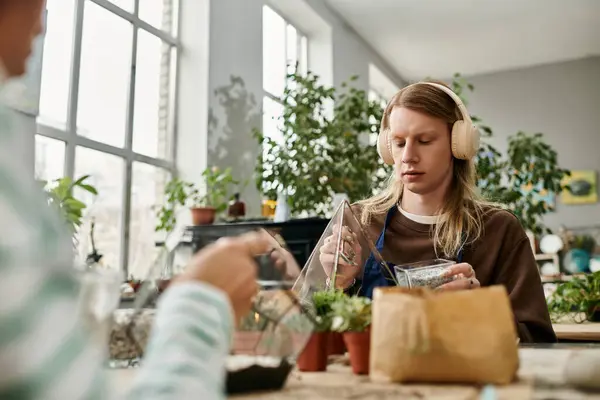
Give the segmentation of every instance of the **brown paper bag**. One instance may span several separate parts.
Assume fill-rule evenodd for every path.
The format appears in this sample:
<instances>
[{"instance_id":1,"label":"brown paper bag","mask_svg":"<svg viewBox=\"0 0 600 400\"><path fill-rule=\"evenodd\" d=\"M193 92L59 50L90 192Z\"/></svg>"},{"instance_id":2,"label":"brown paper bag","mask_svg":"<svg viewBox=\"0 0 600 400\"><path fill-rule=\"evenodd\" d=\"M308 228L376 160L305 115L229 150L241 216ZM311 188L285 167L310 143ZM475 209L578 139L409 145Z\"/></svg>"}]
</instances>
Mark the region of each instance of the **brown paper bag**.
<instances>
[{"instance_id":1,"label":"brown paper bag","mask_svg":"<svg viewBox=\"0 0 600 400\"><path fill-rule=\"evenodd\" d=\"M373 381L394 382L443 382L508 384L515 378L519 365L517 335L511 307L506 290L502 285L478 289L450 292L432 291L427 289L379 288L374 290L371 333L370 376Z\"/></svg>"}]
</instances>

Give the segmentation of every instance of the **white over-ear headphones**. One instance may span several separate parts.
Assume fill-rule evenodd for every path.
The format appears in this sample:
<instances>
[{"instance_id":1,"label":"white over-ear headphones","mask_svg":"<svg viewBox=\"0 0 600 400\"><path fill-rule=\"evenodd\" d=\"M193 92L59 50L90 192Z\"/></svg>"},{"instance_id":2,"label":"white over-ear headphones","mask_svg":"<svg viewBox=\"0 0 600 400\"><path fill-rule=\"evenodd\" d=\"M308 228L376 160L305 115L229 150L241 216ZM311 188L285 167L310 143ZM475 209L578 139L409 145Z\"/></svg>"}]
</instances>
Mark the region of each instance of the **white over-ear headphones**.
<instances>
[{"instance_id":1,"label":"white over-ear headphones","mask_svg":"<svg viewBox=\"0 0 600 400\"><path fill-rule=\"evenodd\" d=\"M480 143L480 135L477 127L473 124L468 111L458 96L450 89L445 86L436 83L428 82L419 82L409 86L426 84L437 88L448 94L454 101L458 107L463 120L457 120L453 125L451 135L451 143L452 153L455 158L464 160L468 160L474 157L477 153ZM391 139L389 135L389 129L382 129L378 135L377 148L380 156L386 164L390 165L394 164Z\"/></svg>"}]
</instances>

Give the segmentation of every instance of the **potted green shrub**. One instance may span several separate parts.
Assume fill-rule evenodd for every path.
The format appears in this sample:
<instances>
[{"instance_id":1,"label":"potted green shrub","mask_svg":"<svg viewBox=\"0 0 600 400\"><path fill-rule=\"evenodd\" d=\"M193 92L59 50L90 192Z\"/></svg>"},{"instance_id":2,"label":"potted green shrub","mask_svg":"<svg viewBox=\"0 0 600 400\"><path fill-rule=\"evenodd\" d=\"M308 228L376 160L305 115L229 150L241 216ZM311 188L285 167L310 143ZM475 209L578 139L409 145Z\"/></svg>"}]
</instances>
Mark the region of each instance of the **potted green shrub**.
<instances>
[{"instance_id":1,"label":"potted green shrub","mask_svg":"<svg viewBox=\"0 0 600 400\"><path fill-rule=\"evenodd\" d=\"M548 300L548 307L552 319L556 322L569 315L575 322L579 323L587 321L594 322L600 322L600 272L590 273L580 277L574 277L569 281L558 284L555 290Z\"/></svg>"},{"instance_id":2,"label":"potted green shrub","mask_svg":"<svg viewBox=\"0 0 600 400\"><path fill-rule=\"evenodd\" d=\"M368 374L369 370L370 344L371 306L371 301L369 298L357 296L343 297L332 304L333 319L332 317L332 330L342 333L344 341L349 353L351 367L354 374Z\"/></svg>"},{"instance_id":3,"label":"potted green shrub","mask_svg":"<svg viewBox=\"0 0 600 400\"><path fill-rule=\"evenodd\" d=\"M212 167L204 170L202 174L204 182L204 188L203 195L194 183L175 178L168 182L164 190L165 199L164 204L159 210L157 214L158 220L156 231L163 231L170 232L174 227L176 223L176 212L179 207L189 207L191 212L192 222L195 225L207 225L211 224L215 221L216 215L226 210L230 197L228 193L229 186L238 183L233 178L231 172L231 167L221 171L218 167Z\"/></svg>"},{"instance_id":4,"label":"potted green shrub","mask_svg":"<svg viewBox=\"0 0 600 400\"><path fill-rule=\"evenodd\" d=\"M347 296L341 291L320 291L313 294L311 307L317 322L315 330L297 360L298 369L302 371L309 371L313 372L326 370L327 362L327 358L329 354L338 354L343 353L343 349L332 349L331 346L337 344L331 339L334 335L331 329L333 315L332 310L332 304ZM335 336L341 339L341 335L335 331Z\"/></svg>"},{"instance_id":5,"label":"potted green shrub","mask_svg":"<svg viewBox=\"0 0 600 400\"><path fill-rule=\"evenodd\" d=\"M329 290L327 291L322 291L318 292L313 295L313 305L315 308L316 315L323 317L327 316L328 319L332 319L332 312L333 314L332 305L338 301L348 296L343 291L339 290ZM327 354L330 355L337 355L344 354L345 348L342 333L330 330L328 335Z\"/></svg>"}]
</instances>

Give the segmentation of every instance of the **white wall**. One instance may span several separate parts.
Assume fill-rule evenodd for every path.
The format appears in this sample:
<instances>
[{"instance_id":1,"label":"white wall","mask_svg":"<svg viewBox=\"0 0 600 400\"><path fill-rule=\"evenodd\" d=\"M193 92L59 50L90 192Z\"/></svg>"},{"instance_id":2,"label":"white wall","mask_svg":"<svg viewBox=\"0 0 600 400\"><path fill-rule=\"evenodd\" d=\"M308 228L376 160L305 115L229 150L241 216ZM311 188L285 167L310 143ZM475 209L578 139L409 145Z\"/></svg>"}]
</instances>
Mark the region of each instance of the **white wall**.
<instances>
[{"instance_id":1,"label":"white wall","mask_svg":"<svg viewBox=\"0 0 600 400\"><path fill-rule=\"evenodd\" d=\"M251 133L253 127L261 128L262 122L261 112L263 91L262 87L262 12L263 0L212 0L209 7L208 32L208 90L203 95L201 85L193 82L193 68L202 69L202 65L196 65L181 77L180 87L189 93L180 95L180 110L187 108L180 120L186 119L188 123L178 125L181 136L196 135L202 138L206 131L206 143L208 152L205 165L232 166L236 177L242 180L251 179L259 148ZM309 68L323 77L324 83L338 85L354 74L360 77L355 86L360 89L368 90L369 64L373 64L387 75L400 88L404 83L374 50L320 0L267 0L270 4L290 22L296 25L309 36ZM252 179L242 194L251 215L258 215L260 198ZM186 148L183 138L179 143L179 157L192 160L203 140L192 142L199 144L192 149ZM202 114L203 103L185 104L187 98L195 99L200 97L208 98L208 114L206 124ZM244 88L236 84L227 89L229 96L215 94L215 90L223 89L230 85L232 76L240 77L244 84ZM191 18L184 9L182 25L198 24L197 19ZM183 38L184 46L188 41L199 42L199 38ZM193 109L199 113L196 126L193 122ZM193 34L194 29L184 26L184 34ZM196 29L196 35L202 35L201 30ZM194 85L194 89L186 88L187 85ZM195 5L190 9L202 8ZM203 79L201 72L197 79Z\"/></svg>"},{"instance_id":2,"label":"white wall","mask_svg":"<svg viewBox=\"0 0 600 400\"><path fill-rule=\"evenodd\" d=\"M468 80L476 86L474 92L469 95L469 111L481 117L493 129L495 138L490 142L503 152L507 150L507 138L520 130L530 133L542 132L547 141L558 153L559 164L564 168L600 171L600 57L586 59L497 73L469 77ZM569 227L600 225L600 203L589 205L564 205L557 199L557 211L546 216L545 221L551 228L558 228L562 223Z\"/></svg>"}]
</instances>

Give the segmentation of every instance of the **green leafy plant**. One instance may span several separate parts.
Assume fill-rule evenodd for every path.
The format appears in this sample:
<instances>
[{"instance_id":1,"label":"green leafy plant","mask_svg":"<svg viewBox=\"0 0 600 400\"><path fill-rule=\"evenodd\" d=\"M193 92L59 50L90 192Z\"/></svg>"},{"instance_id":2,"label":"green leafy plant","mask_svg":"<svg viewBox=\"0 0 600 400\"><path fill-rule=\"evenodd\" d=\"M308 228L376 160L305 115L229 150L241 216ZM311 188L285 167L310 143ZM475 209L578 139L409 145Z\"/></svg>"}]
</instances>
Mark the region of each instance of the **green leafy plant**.
<instances>
[{"instance_id":1,"label":"green leafy plant","mask_svg":"<svg viewBox=\"0 0 600 400\"><path fill-rule=\"evenodd\" d=\"M593 321L600 312L600 272L595 272L580 277L576 275L569 281L558 284L555 291L550 297L548 301L548 307L552 318L555 322L560 320L567 316L571 318L574 322L580 323L586 321Z\"/></svg>"},{"instance_id":2,"label":"green leafy plant","mask_svg":"<svg viewBox=\"0 0 600 400\"><path fill-rule=\"evenodd\" d=\"M98 194L97 189L86 182L90 176L86 175L74 181L69 177L65 177L54 180L51 184L42 180L42 184L45 186L49 204L57 208L65 220L72 232L75 233L82 222L83 212L87 206L84 202L75 197L74 190L77 188L94 195Z\"/></svg>"},{"instance_id":3,"label":"green leafy plant","mask_svg":"<svg viewBox=\"0 0 600 400\"><path fill-rule=\"evenodd\" d=\"M339 92L334 88L320 84L318 76L309 71L306 75L288 74L288 84L281 99L283 114L279 122L281 138L275 139L254 128L254 135L264 152L259 156L255 171L257 188L270 199L276 199L279 194L286 194L289 200L292 214L325 215L329 210L334 193L346 193L352 202L366 197L383 184L387 170L380 161L375 147L369 144L369 135L378 133L383 109L376 101L369 101L366 92L344 84ZM352 76L351 81L357 80Z\"/></svg>"},{"instance_id":4,"label":"green leafy plant","mask_svg":"<svg viewBox=\"0 0 600 400\"><path fill-rule=\"evenodd\" d=\"M552 210L552 204L549 200L549 196L555 196L569 188L562 183L565 177L570 175L570 171L559 167L557 157L557 152L545 141L542 133L529 134L520 131L508 138L508 150L505 156L489 143L488 139L493 136L493 131L488 125L484 124L481 118L471 115L473 122L478 126L482 136L481 145L476 158L478 185L482 195L489 200L503 204L515 214L525 228L539 235L550 230L542 223L542 217ZM474 91L474 86L466 81L460 74L455 74L451 87L467 105L467 91Z\"/></svg>"},{"instance_id":5,"label":"green leafy plant","mask_svg":"<svg viewBox=\"0 0 600 400\"><path fill-rule=\"evenodd\" d=\"M194 183L175 178L168 182L164 191L164 202L157 212L158 221L155 230L168 232L172 231L176 224L177 220L176 215L179 208L184 207L194 208L201 207L210 207L215 208L217 213L223 212L227 207L228 202L231 197L229 190L230 185L239 183L232 178L231 167L221 171L218 167L212 167L204 170L202 174L204 189L202 193Z\"/></svg>"},{"instance_id":6,"label":"green leafy plant","mask_svg":"<svg viewBox=\"0 0 600 400\"><path fill-rule=\"evenodd\" d=\"M312 295L312 303L317 320L319 324L316 328L317 331L330 331L331 329L333 317L333 304L346 298L347 296L343 291L337 290L329 290L316 292Z\"/></svg>"},{"instance_id":7,"label":"green leafy plant","mask_svg":"<svg viewBox=\"0 0 600 400\"><path fill-rule=\"evenodd\" d=\"M333 317L332 324L332 330L338 332L364 332L371 324L371 314L372 304L370 299L362 296L347 296L342 297L332 304L332 313Z\"/></svg>"}]
</instances>

